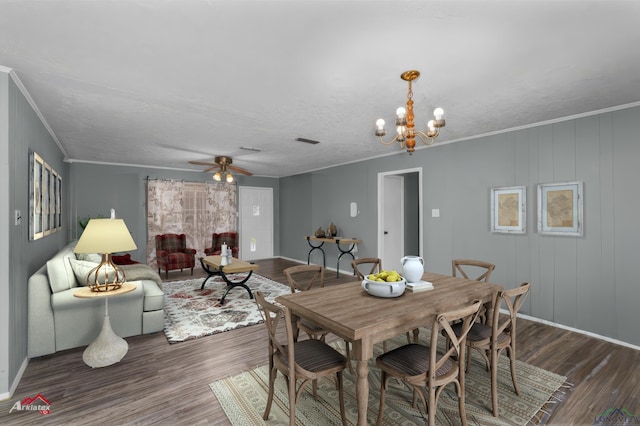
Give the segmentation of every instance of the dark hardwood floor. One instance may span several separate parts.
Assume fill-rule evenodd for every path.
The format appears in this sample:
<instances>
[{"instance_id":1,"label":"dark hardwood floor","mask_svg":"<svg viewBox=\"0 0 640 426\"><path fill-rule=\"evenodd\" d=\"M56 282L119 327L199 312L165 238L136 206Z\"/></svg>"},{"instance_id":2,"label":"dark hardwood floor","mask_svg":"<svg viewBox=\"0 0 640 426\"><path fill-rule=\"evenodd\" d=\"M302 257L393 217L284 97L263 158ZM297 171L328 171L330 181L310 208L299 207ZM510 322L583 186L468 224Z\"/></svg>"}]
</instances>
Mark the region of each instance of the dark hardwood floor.
<instances>
[{"instance_id":1,"label":"dark hardwood floor","mask_svg":"<svg viewBox=\"0 0 640 426\"><path fill-rule=\"evenodd\" d=\"M263 325L256 325L187 342L169 345L163 333L127 338L130 350L119 364L94 370L82 362L82 347L31 360L13 397L0 403L0 424L204 424L229 425L226 417L208 385L218 379L267 363L267 347L266 332ZM640 351L606 342L595 338L523 319L518 319L518 359L568 377L568 382L573 384L562 397L562 402L550 407L551 416L543 419L545 424L594 424L601 413L610 408L625 408L640 418ZM8 412L16 402L42 394L51 402L51 414L41 415L37 412ZM286 282L281 270L295 263L282 259L258 260L260 274L281 282ZM352 281L353 277L343 274L338 280L333 272L326 273L326 286ZM170 272L170 279L190 278L189 273ZM205 275L198 269L196 276Z\"/></svg>"}]
</instances>

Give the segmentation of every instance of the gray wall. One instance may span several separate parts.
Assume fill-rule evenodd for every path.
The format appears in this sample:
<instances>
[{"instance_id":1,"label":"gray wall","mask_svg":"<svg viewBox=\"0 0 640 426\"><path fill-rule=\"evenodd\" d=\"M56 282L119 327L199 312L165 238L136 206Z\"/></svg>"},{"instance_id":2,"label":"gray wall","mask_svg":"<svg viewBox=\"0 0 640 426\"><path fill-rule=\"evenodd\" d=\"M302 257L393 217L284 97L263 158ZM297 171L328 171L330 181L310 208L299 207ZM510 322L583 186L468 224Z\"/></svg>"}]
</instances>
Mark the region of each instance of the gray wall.
<instances>
[{"instance_id":1,"label":"gray wall","mask_svg":"<svg viewBox=\"0 0 640 426\"><path fill-rule=\"evenodd\" d=\"M34 150L61 175L63 183L62 201L64 217L68 214L68 165L63 162L63 154L18 86L19 80L5 71L0 70L0 154L2 164L0 197L4 206L0 219L3 237L0 246L0 320L0 395L8 393L26 358L27 350L27 281L29 276L39 268L61 247L67 243L68 224L64 219L61 231L31 242L28 237L29 223L29 151ZM21 226L14 226L14 210L20 210L22 214Z\"/></svg>"},{"instance_id":2,"label":"gray wall","mask_svg":"<svg viewBox=\"0 0 640 426\"><path fill-rule=\"evenodd\" d=\"M146 179L174 179L195 182L203 182L211 179L211 173L166 170L137 167L76 163L71 166L71 218L73 238L77 238L81 230L77 220L88 217L109 216L111 207L115 209L118 217L124 220L133 237L138 249L132 253L132 258L144 261L146 257ZM279 229L279 208L277 204L278 190L278 179L236 175L236 182L241 186L269 187L274 189L274 236L275 242L274 253L277 253Z\"/></svg>"},{"instance_id":3,"label":"gray wall","mask_svg":"<svg viewBox=\"0 0 640 426\"><path fill-rule=\"evenodd\" d=\"M409 156L404 153L392 156L282 179L280 204L283 212L292 211L282 231L280 251L283 256L306 261L308 247L301 237L332 221L338 225L340 235L362 237L359 256L377 256L377 173L423 166L424 197L424 255L427 268L433 272L450 273L451 258L474 258L490 261L498 265L491 280L512 288L524 281L532 282L532 291L523 311L535 317L640 345L640 310L635 308L640 299L640 287L635 275L640 227L635 217L640 209L637 186L640 155L640 107L625 109L447 145L435 145ZM583 237L542 236L536 232L536 184L545 182L584 181L584 206L585 232ZM490 232L490 187L521 185L527 186L527 235L494 234ZM356 219L348 217L348 201L357 201L362 212ZM327 250L327 265L334 266L336 250ZM431 218L429 212L434 208L440 209L441 217Z\"/></svg>"}]
</instances>

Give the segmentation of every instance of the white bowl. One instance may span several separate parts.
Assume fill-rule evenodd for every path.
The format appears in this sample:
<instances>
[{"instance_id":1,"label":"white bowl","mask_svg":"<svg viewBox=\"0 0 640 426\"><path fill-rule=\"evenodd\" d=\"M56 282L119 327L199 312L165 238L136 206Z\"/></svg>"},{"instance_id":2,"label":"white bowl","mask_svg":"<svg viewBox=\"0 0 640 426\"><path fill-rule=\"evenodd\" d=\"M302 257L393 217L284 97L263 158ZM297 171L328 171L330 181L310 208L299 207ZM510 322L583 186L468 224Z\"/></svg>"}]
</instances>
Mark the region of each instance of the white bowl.
<instances>
[{"instance_id":1,"label":"white bowl","mask_svg":"<svg viewBox=\"0 0 640 426\"><path fill-rule=\"evenodd\" d=\"M383 282L373 281L367 278L362 281L362 287L368 294L379 297L391 298L400 296L404 293L406 286L406 281L403 277L401 281L393 282Z\"/></svg>"}]
</instances>

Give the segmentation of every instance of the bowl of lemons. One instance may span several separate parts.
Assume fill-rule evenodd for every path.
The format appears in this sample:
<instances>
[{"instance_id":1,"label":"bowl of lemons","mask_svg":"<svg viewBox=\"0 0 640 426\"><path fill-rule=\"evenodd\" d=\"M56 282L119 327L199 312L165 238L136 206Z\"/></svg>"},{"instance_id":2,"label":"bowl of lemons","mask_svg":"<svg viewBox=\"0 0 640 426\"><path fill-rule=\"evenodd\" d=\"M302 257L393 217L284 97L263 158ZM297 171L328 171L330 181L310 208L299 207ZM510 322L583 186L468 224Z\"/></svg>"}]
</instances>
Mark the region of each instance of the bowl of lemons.
<instances>
[{"instance_id":1,"label":"bowl of lemons","mask_svg":"<svg viewBox=\"0 0 640 426\"><path fill-rule=\"evenodd\" d=\"M368 294L379 297L384 297L389 298L401 296L404 292L406 287L406 280L394 270L390 271L384 270L378 273L367 275L362 282L362 287Z\"/></svg>"}]
</instances>

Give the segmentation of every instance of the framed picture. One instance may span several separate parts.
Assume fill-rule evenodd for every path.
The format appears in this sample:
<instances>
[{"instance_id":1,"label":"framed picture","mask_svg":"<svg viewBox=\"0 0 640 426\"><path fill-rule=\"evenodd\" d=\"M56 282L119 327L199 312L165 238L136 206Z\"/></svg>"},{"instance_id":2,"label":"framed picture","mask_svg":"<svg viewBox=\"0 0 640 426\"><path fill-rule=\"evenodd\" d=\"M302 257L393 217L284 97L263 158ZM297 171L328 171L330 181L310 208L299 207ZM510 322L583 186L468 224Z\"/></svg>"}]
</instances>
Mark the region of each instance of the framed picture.
<instances>
[{"instance_id":1,"label":"framed picture","mask_svg":"<svg viewBox=\"0 0 640 426\"><path fill-rule=\"evenodd\" d=\"M61 229L62 224L61 205L62 180L58 173L49 165L36 152L30 152L30 164L29 207L30 211L29 220L29 238L34 241Z\"/></svg>"},{"instance_id":2,"label":"framed picture","mask_svg":"<svg viewBox=\"0 0 640 426\"><path fill-rule=\"evenodd\" d=\"M523 234L526 233L526 186L514 186L512 187L499 187L491 189L491 232Z\"/></svg>"},{"instance_id":3,"label":"framed picture","mask_svg":"<svg viewBox=\"0 0 640 426\"><path fill-rule=\"evenodd\" d=\"M583 187L582 182L565 182L561 183L538 184L538 232L541 234L571 236L583 236Z\"/></svg>"}]
</instances>

